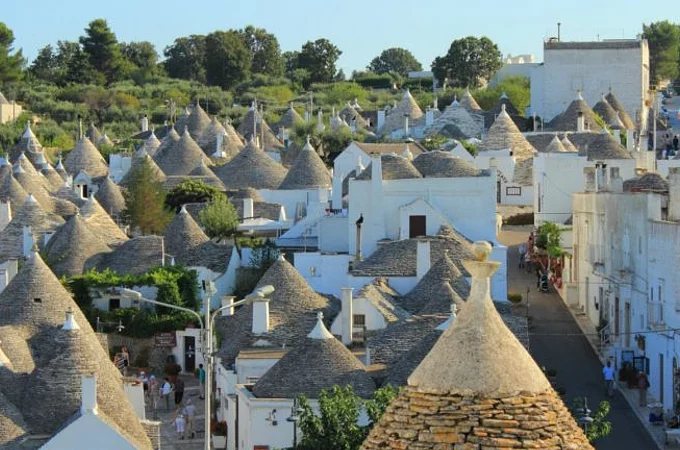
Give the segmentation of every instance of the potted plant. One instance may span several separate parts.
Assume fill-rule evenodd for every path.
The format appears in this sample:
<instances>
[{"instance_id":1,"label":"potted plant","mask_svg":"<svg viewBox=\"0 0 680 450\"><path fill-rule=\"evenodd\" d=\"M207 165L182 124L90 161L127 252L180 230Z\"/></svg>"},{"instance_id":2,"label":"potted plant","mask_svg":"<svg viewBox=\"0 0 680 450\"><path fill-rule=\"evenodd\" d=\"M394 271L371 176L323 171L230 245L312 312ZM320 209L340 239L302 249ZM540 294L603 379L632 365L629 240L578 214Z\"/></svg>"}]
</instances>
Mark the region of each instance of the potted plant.
<instances>
[{"instance_id":1,"label":"potted plant","mask_svg":"<svg viewBox=\"0 0 680 450\"><path fill-rule=\"evenodd\" d=\"M226 448L227 425L225 421L220 421L218 422L212 422L211 427L211 431L213 448L220 449Z\"/></svg>"}]
</instances>

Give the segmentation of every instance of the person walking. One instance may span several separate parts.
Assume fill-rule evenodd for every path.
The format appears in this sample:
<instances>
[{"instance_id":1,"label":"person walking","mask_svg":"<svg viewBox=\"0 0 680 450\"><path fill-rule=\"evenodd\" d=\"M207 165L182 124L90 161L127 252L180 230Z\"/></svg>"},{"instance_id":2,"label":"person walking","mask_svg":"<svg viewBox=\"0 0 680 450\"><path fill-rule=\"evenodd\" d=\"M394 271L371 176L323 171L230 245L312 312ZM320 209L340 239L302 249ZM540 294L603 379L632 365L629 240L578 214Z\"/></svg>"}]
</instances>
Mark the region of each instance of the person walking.
<instances>
[{"instance_id":1,"label":"person walking","mask_svg":"<svg viewBox=\"0 0 680 450\"><path fill-rule=\"evenodd\" d=\"M647 374L643 371L640 371L637 378L639 394L639 406L643 407L647 407L647 392L650 385Z\"/></svg>"},{"instance_id":2,"label":"person walking","mask_svg":"<svg viewBox=\"0 0 680 450\"><path fill-rule=\"evenodd\" d=\"M195 426L196 408L191 399L188 399L184 407L184 414L186 422L186 433L192 440L195 436L195 432L196 430Z\"/></svg>"},{"instance_id":3,"label":"person walking","mask_svg":"<svg viewBox=\"0 0 680 450\"><path fill-rule=\"evenodd\" d=\"M166 406L166 411L170 411L170 396L172 392L172 386L169 380L169 378L165 377L162 385L160 389L160 395L164 398Z\"/></svg>"},{"instance_id":4,"label":"person walking","mask_svg":"<svg viewBox=\"0 0 680 450\"><path fill-rule=\"evenodd\" d=\"M180 404L176 409L174 421L176 428L177 435L178 435L180 440L184 439L186 421L185 417L183 413L183 409Z\"/></svg>"},{"instance_id":5,"label":"person walking","mask_svg":"<svg viewBox=\"0 0 680 450\"><path fill-rule=\"evenodd\" d=\"M520 269L524 268L525 264L525 256L527 251L527 247L525 243L522 243L519 247L519 267Z\"/></svg>"},{"instance_id":6,"label":"person walking","mask_svg":"<svg viewBox=\"0 0 680 450\"><path fill-rule=\"evenodd\" d=\"M121 355L123 362L123 376L127 376L128 367L130 366L130 355L128 350L126 346L122 346L121 351Z\"/></svg>"},{"instance_id":7,"label":"person walking","mask_svg":"<svg viewBox=\"0 0 680 450\"><path fill-rule=\"evenodd\" d=\"M606 394L609 398L613 397L614 385L615 378L614 377L614 369L611 365L611 361L607 361L606 365L603 369L603 376L605 384L606 390Z\"/></svg>"},{"instance_id":8,"label":"person walking","mask_svg":"<svg viewBox=\"0 0 680 450\"><path fill-rule=\"evenodd\" d=\"M149 398L150 404L154 412L154 416L157 417L157 413L158 401L160 393L160 388L158 383L154 375L149 376Z\"/></svg>"},{"instance_id":9,"label":"person walking","mask_svg":"<svg viewBox=\"0 0 680 450\"><path fill-rule=\"evenodd\" d=\"M199 398L204 400L205 396L205 375L206 375L204 367L203 369L203 364L199 364L198 374L199 386Z\"/></svg>"},{"instance_id":10,"label":"person walking","mask_svg":"<svg viewBox=\"0 0 680 450\"><path fill-rule=\"evenodd\" d=\"M679 135L675 135L672 142L673 143L673 147L676 153L678 152L680 145L680 140L678 136Z\"/></svg>"},{"instance_id":11,"label":"person walking","mask_svg":"<svg viewBox=\"0 0 680 450\"><path fill-rule=\"evenodd\" d=\"M184 383L179 376L176 380L174 389L175 395L175 405L178 406L182 403L184 392Z\"/></svg>"}]
</instances>

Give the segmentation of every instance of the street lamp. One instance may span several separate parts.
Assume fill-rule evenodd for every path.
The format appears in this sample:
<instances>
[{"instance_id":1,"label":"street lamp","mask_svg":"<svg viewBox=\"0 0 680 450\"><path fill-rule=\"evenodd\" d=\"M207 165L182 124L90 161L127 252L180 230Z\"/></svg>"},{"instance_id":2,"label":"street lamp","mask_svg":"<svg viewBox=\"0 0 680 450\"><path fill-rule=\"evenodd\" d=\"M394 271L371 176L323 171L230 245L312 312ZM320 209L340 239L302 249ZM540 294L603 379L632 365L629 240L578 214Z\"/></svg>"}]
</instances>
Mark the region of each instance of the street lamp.
<instances>
[{"instance_id":1,"label":"street lamp","mask_svg":"<svg viewBox=\"0 0 680 450\"><path fill-rule=\"evenodd\" d=\"M293 449L297 449L297 424L300 419L300 414L303 410L299 407L299 403L296 397L293 402L293 406L291 408L291 415L286 420L293 424Z\"/></svg>"},{"instance_id":2,"label":"street lamp","mask_svg":"<svg viewBox=\"0 0 680 450\"><path fill-rule=\"evenodd\" d=\"M581 414L578 420L579 424L583 427L584 432L587 436L588 426L594 422L594 420L590 415L591 411L588 407L587 402L587 396L583 400L583 407L577 409L577 413Z\"/></svg>"},{"instance_id":3,"label":"street lamp","mask_svg":"<svg viewBox=\"0 0 680 450\"><path fill-rule=\"evenodd\" d=\"M226 309L248 304L257 299L267 298L274 292L275 288L271 285L265 285L248 294L245 298L234 303L222 306L211 313L210 306L210 301L211 295L206 295L204 299L204 318L197 312L191 309L146 298L139 292L126 288L120 289L125 293L135 298L135 300L178 310L192 314L197 318L201 331L204 340L203 351L206 362L205 384L206 390L204 409L205 413L205 441L204 450L211 450L211 436L210 432L211 424L212 377L213 363L212 332L215 320L219 313Z\"/></svg>"}]
</instances>

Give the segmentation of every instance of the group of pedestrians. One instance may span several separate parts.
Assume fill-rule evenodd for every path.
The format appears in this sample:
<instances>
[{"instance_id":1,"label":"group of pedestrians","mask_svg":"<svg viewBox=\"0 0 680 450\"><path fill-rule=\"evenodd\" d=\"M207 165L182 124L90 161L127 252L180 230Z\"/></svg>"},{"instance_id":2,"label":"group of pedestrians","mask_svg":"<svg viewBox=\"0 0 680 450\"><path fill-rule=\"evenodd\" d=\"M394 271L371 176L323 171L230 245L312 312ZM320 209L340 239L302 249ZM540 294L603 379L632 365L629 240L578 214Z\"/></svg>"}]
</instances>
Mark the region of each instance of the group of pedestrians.
<instances>
[{"instance_id":1,"label":"group of pedestrians","mask_svg":"<svg viewBox=\"0 0 680 450\"><path fill-rule=\"evenodd\" d=\"M642 370L638 372L636 379L636 385L639 395L639 407L647 407L647 395L650 384L647 374ZM611 361L607 361L606 365L603 368L603 376L605 384L605 394L611 398L614 396L615 380L615 371L612 366Z\"/></svg>"}]
</instances>

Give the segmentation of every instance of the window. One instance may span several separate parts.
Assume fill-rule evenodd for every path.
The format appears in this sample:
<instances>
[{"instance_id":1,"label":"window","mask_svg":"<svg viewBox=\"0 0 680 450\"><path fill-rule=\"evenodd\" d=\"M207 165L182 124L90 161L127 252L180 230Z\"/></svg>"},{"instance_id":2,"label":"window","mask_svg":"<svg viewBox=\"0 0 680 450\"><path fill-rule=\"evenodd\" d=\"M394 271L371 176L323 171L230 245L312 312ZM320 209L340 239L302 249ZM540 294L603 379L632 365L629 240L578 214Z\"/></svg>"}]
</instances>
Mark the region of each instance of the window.
<instances>
[{"instance_id":1,"label":"window","mask_svg":"<svg viewBox=\"0 0 680 450\"><path fill-rule=\"evenodd\" d=\"M521 187L506 187L506 196L522 196Z\"/></svg>"},{"instance_id":2,"label":"window","mask_svg":"<svg viewBox=\"0 0 680 450\"><path fill-rule=\"evenodd\" d=\"M118 298L113 298L109 299L109 311L114 311L112 310L120 309L120 299Z\"/></svg>"},{"instance_id":3,"label":"window","mask_svg":"<svg viewBox=\"0 0 680 450\"><path fill-rule=\"evenodd\" d=\"M354 314L353 317L353 322L355 327L364 327L366 324L366 319L365 315L361 314Z\"/></svg>"},{"instance_id":4,"label":"window","mask_svg":"<svg viewBox=\"0 0 680 450\"><path fill-rule=\"evenodd\" d=\"M421 236L426 236L426 215L410 215L409 218L409 238L415 238Z\"/></svg>"},{"instance_id":5,"label":"window","mask_svg":"<svg viewBox=\"0 0 680 450\"><path fill-rule=\"evenodd\" d=\"M40 298L35 298L32 300L36 303L42 303L42 299Z\"/></svg>"}]
</instances>

